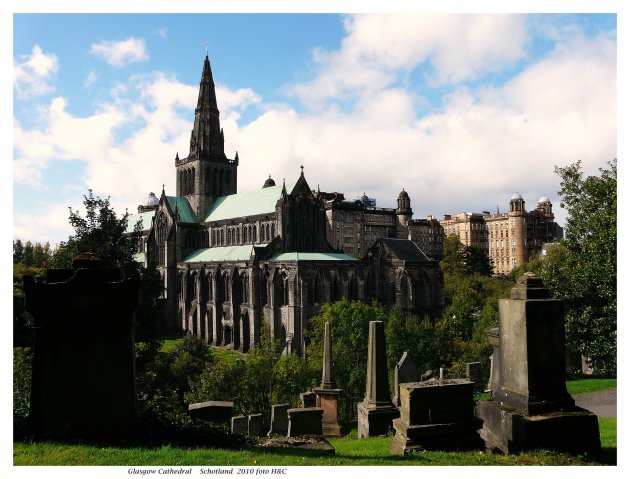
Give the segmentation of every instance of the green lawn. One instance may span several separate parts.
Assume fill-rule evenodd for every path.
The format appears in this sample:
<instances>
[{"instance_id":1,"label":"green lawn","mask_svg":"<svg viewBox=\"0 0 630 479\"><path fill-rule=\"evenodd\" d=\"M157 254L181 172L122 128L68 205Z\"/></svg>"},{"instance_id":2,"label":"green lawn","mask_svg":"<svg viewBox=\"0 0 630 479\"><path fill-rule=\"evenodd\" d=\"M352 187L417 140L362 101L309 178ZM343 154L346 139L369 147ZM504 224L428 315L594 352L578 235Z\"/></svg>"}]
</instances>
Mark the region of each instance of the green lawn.
<instances>
[{"instance_id":1,"label":"green lawn","mask_svg":"<svg viewBox=\"0 0 630 479\"><path fill-rule=\"evenodd\" d=\"M18 442L14 444L14 465L169 465L173 466L186 465L196 466L205 465L349 465L355 466L372 465L405 465L409 466L440 465L474 466L483 465L583 465L616 464L616 418L600 418L600 431L603 449L602 454L596 458L563 454L547 451L539 451L507 456L478 451L470 452L457 452L425 451L412 454L406 457L394 457L389 455L390 438L356 439L356 429L343 438L330 440L337 452L333 455L319 456L309 451L256 449L235 450L200 448L181 448L166 446L158 448L120 447L104 447L38 442Z\"/></svg>"},{"instance_id":2,"label":"green lawn","mask_svg":"<svg viewBox=\"0 0 630 479\"><path fill-rule=\"evenodd\" d=\"M592 378L585 379L579 378L577 379L571 379L567 380L567 389L570 395L594 392L607 389L616 388L617 386L617 378L610 379Z\"/></svg>"}]
</instances>

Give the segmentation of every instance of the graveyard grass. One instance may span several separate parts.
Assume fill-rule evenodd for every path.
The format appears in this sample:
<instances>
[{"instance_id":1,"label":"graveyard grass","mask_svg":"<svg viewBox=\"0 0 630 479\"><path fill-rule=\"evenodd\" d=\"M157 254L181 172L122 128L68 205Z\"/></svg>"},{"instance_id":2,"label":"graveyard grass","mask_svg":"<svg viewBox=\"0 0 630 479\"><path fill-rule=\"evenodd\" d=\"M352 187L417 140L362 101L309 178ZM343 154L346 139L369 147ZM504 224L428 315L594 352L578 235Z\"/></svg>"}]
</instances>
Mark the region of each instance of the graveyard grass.
<instances>
[{"instance_id":1,"label":"graveyard grass","mask_svg":"<svg viewBox=\"0 0 630 479\"><path fill-rule=\"evenodd\" d=\"M424 451L411 454L405 457L388 456L391 437L358 439L354 429L346 437L330 440L336 450L336 454L323 456L308 451L259 449L235 450L200 448L179 448L168 446L156 448L124 447L104 447L58 443L32 442L18 442L14 444L14 465L85 465L89 466L130 465L209 466L213 465L232 466L310 465L314 466L341 465L363 466L368 465L383 465L420 466L424 465L473 466L496 465L583 465L616 464L616 437L617 423L616 418L599 418L603 454L596 458L582 455L576 456L541 450L508 456L477 451L465 452Z\"/></svg>"}]
</instances>

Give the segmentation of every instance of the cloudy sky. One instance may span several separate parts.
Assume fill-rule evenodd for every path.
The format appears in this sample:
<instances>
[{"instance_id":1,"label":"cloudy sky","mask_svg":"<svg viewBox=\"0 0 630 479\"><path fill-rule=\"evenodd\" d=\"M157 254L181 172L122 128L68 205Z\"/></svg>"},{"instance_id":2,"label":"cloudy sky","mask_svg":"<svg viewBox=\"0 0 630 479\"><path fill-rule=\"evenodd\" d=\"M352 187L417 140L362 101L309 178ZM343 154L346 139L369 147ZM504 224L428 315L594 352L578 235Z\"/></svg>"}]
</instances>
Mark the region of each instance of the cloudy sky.
<instances>
[{"instance_id":1,"label":"cloudy sky","mask_svg":"<svg viewBox=\"0 0 630 479\"><path fill-rule=\"evenodd\" d=\"M277 181L297 179L302 164L310 187L342 192L351 200L365 193L384 207L394 207L401 188L409 192L415 217L473 211L506 211L511 194L520 192L531 210L542 195L550 197L561 225L566 216L559 206L559 180L553 169L580 160L589 174L617 155L617 17L613 14L403 14L356 15L274 14L14 14L13 19L13 238L55 243L68 237L68 206L79 207L88 188L101 196L109 196L117 212L134 212L149 192L175 194L174 155L187 156L202 65L206 47L211 61L228 156L240 155L238 191L259 189L269 174Z\"/></svg>"}]
</instances>

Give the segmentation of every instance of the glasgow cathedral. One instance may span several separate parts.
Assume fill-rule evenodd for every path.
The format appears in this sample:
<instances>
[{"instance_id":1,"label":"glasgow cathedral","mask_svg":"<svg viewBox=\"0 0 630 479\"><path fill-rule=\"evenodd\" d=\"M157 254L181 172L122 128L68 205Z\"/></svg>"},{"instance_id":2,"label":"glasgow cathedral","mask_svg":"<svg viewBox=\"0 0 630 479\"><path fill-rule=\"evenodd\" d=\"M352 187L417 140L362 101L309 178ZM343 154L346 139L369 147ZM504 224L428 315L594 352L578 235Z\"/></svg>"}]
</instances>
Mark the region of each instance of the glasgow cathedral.
<instances>
[{"instance_id":1,"label":"glasgow cathedral","mask_svg":"<svg viewBox=\"0 0 630 479\"><path fill-rule=\"evenodd\" d=\"M159 269L164 285L163 293L167 308L165 326L194 334L217 346L224 346L246 352L260 341L261 328L268 327L273 339L280 339L287 353L304 351L304 335L310 317L317 314L323 304L343 299L397 305L414 315L436 317L444 308L443 280L437 261L431 260L409 237L408 224L411 212L407 192L401 192L398 210L390 210L391 226L353 257L330 244L330 226L326 216L326 202L332 194L310 189L303 169L296 180L276 185L271 176L263 181L260 190L241 192L237 190L239 160L238 152L232 160L226 156L210 61L205 55L188 156L175 155L176 195L168 196L163 187L160 198L151 193L135 214L128 216L128 231L132 231L140 220L142 232L137 260Z\"/></svg>"}]
</instances>

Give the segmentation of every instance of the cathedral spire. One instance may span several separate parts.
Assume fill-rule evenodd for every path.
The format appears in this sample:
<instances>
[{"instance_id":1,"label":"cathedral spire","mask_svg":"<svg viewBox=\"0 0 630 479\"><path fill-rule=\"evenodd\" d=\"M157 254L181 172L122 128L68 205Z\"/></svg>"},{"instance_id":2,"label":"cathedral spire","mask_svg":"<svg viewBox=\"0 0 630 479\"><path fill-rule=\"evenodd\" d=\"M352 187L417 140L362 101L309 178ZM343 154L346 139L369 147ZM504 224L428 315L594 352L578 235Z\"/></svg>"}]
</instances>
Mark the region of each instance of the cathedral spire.
<instances>
[{"instance_id":1,"label":"cathedral spire","mask_svg":"<svg viewBox=\"0 0 630 479\"><path fill-rule=\"evenodd\" d=\"M214 82L209 58L206 53L204 61L200 83L197 106L195 110L195 118L193 130L191 134L189 158L198 158L212 156L224 157L224 138L219 119L220 113L218 109Z\"/></svg>"}]
</instances>

